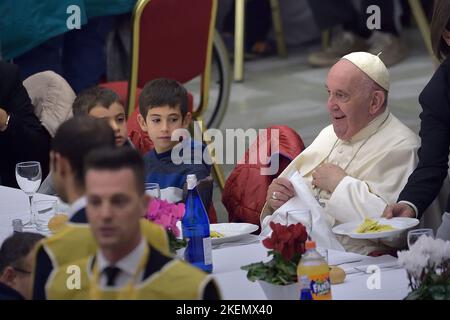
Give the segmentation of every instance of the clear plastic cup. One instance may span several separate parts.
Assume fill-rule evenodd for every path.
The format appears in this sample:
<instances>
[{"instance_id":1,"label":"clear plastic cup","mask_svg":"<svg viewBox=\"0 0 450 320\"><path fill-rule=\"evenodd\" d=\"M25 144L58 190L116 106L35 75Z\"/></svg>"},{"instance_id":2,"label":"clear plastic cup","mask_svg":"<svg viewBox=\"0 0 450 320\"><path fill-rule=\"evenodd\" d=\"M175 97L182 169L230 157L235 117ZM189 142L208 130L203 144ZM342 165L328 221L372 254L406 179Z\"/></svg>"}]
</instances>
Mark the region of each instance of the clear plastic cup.
<instances>
[{"instance_id":1,"label":"clear plastic cup","mask_svg":"<svg viewBox=\"0 0 450 320\"><path fill-rule=\"evenodd\" d=\"M32 202L32 208L34 215L35 224L38 231L46 233L50 231L48 227L48 223L52 217L56 214L57 206L57 200L37 200Z\"/></svg>"}]
</instances>

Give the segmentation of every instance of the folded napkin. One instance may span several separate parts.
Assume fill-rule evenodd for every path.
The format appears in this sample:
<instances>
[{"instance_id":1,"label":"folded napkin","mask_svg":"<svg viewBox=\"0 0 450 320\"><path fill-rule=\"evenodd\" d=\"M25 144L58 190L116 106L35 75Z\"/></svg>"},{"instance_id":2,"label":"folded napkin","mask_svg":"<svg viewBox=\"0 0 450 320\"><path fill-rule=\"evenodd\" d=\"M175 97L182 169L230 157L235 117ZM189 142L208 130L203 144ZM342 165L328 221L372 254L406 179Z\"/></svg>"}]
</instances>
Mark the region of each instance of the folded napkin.
<instances>
[{"instance_id":1,"label":"folded napkin","mask_svg":"<svg viewBox=\"0 0 450 320\"><path fill-rule=\"evenodd\" d=\"M290 215L286 218L286 212L291 210L310 209L312 220L312 231L310 235L311 239L315 241L317 246L323 248L344 251L344 249L335 236L326 220L324 210L317 201L303 178L297 170L290 176L289 180L293 185L296 195L279 208L271 215L264 218L261 228L261 236L266 237L270 235L272 231L269 225L271 221L283 224L295 224L299 222L305 224L304 215Z\"/></svg>"}]
</instances>

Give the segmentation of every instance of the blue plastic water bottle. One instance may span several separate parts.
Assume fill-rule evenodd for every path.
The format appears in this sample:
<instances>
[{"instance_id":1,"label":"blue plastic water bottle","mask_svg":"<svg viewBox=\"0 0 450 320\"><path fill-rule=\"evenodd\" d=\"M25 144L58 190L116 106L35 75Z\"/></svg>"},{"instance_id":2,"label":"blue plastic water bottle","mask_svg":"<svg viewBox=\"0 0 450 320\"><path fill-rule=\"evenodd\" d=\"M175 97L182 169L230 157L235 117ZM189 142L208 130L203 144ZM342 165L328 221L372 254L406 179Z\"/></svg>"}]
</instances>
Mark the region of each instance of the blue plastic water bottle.
<instances>
[{"instance_id":1,"label":"blue plastic water bottle","mask_svg":"<svg viewBox=\"0 0 450 320\"><path fill-rule=\"evenodd\" d=\"M184 253L185 260L206 272L211 273L213 268L212 259L212 253L209 221L208 216L197 189L197 180L195 174L187 175L187 181L188 193L185 206L185 213L182 220L182 230L183 238L187 240L187 246Z\"/></svg>"}]
</instances>

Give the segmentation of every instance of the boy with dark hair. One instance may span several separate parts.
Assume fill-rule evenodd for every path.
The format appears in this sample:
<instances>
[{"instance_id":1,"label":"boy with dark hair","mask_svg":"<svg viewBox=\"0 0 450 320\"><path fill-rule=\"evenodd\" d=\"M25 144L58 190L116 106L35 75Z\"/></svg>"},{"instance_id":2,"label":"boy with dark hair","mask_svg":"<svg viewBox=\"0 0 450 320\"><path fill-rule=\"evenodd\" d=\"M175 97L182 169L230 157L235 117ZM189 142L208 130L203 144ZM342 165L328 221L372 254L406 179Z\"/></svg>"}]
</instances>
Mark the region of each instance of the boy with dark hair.
<instances>
[{"instance_id":1,"label":"boy with dark hair","mask_svg":"<svg viewBox=\"0 0 450 320\"><path fill-rule=\"evenodd\" d=\"M145 194L143 174L144 164L139 152L129 148L98 149L86 157L84 180L86 189L88 221L97 247L96 252L70 263L80 267L80 288L76 290L67 289L67 264L58 268L47 284L47 298L52 299L106 299L110 300L129 299L219 299L219 294L215 282L199 269L162 251L149 239L143 233L142 225L152 225L161 229L161 226L155 226L152 222L140 219L147 211L149 196Z\"/></svg>"},{"instance_id":2,"label":"boy with dark hair","mask_svg":"<svg viewBox=\"0 0 450 320\"><path fill-rule=\"evenodd\" d=\"M188 95L186 89L176 81L162 78L153 80L144 86L139 99L139 112L138 121L143 131L146 131L153 142L155 148L146 154L144 158L145 166L146 182L159 183L161 192L161 198L171 202L180 202L183 198L183 188L188 174L196 174L198 181L210 177L211 166L203 161L204 147L201 143L186 138L182 142L183 150L176 151L172 149L179 143L178 139L173 142L172 137L174 133L178 135L177 129L187 129L190 124L192 115L188 110ZM202 193L205 208L209 208L212 196L212 187ZM183 162L178 164L174 163L174 156L179 156ZM185 149L190 150L190 155L182 154Z\"/></svg>"},{"instance_id":3,"label":"boy with dark hair","mask_svg":"<svg viewBox=\"0 0 450 320\"><path fill-rule=\"evenodd\" d=\"M114 132L115 142L116 146L128 146L133 147L128 138L125 111L118 95L113 91L109 89L96 86L85 90L76 97L72 105L74 117L82 117L89 116L100 119L106 120ZM52 179L52 174L51 172L42 183L38 191L40 193L53 195L57 195Z\"/></svg>"},{"instance_id":4,"label":"boy with dark hair","mask_svg":"<svg viewBox=\"0 0 450 320\"><path fill-rule=\"evenodd\" d=\"M73 113L75 117L88 115L93 117L107 120L109 124L114 131L115 135L115 141L117 146L132 145L128 139L126 117L125 109L120 100L119 96L113 91L107 88L96 86L83 91L75 98L73 105Z\"/></svg>"},{"instance_id":5,"label":"boy with dark hair","mask_svg":"<svg viewBox=\"0 0 450 320\"><path fill-rule=\"evenodd\" d=\"M17 300L30 299L31 285L30 280L33 267L33 262L34 248L38 241L44 238L42 235L34 233L25 232L21 233L15 233L4 241L0 249L0 300Z\"/></svg>"}]
</instances>

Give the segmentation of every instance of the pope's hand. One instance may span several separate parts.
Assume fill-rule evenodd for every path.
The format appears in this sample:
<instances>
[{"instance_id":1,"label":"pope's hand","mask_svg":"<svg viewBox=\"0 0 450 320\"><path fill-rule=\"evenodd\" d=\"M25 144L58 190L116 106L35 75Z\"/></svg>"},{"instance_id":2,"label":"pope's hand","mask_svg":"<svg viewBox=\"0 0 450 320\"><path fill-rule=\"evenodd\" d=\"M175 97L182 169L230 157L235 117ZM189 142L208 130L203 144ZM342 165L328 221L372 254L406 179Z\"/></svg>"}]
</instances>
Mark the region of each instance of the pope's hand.
<instances>
[{"instance_id":1,"label":"pope's hand","mask_svg":"<svg viewBox=\"0 0 450 320\"><path fill-rule=\"evenodd\" d=\"M415 218L416 216L414 209L412 207L405 203L398 203L396 204L388 205L385 209L383 213L383 217L390 219L390 218L397 217L406 217Z\"/></svg>"},{"instance_id":2,"label":"pope's hand","mask_svg":"<svg viewBox=\"0 0 450 320\"><path fill-rule=\"evenodd\" d=\"M327 163L319 166L312 174L313 179L312 184L318 188L330 192L328 193L333 193L335 189L340 182L347 174L343 169L336 165Z\"/></svg>"},{"instance_id":3,"label":"pope's hand","mask_svg":"<svg viewBox=\"0 0 450 320\"><path fill-rule=\"evenodd\" d=\"M269 206L275 211L295 195L294 189L291 183L288 179L284 178L278 178L273 180L268 189L267 193L266 200Z\"/></svg>"}]
</instances>

